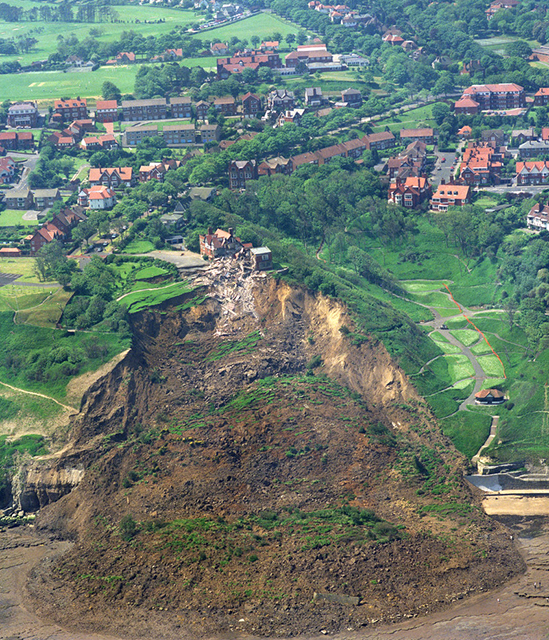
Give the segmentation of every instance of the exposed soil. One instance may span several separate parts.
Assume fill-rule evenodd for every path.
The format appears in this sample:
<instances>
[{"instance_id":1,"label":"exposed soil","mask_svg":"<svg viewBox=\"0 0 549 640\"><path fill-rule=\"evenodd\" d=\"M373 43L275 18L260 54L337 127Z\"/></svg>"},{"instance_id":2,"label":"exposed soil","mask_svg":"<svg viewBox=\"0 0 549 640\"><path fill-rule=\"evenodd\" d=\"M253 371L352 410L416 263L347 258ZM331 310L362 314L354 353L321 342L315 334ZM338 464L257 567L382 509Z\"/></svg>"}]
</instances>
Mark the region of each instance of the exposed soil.
<instances>
[{"instance_id":1,"label":"exposed soil","mask_svg":"<svg viewBox=\"0 0 549 640\"><path fill-rule=\"evenodd\" d=\"M84 479L72 492L41 510L38 527L77 540L73 549L47 571L34 574L32 594L40 613L53 621L78 620L81 627L133 637L158 629L156 639L184 632L194 637L237 631L264 636L331 633L391 622L441 609L466 596L498 586L525 568L504 527L485 516L461 478L465 462L441 433L426 406L379 342L353 333L353 324L342 305L262 276L248 277L222 266L199 278L204 287L160 311L134 316L134 347L129 354L85 395L82 413L73 424L72 445L56 463L57 469L84 466ZM344 604L330 601L341 596L355 597Z\"/></svg>"}]
</instances>

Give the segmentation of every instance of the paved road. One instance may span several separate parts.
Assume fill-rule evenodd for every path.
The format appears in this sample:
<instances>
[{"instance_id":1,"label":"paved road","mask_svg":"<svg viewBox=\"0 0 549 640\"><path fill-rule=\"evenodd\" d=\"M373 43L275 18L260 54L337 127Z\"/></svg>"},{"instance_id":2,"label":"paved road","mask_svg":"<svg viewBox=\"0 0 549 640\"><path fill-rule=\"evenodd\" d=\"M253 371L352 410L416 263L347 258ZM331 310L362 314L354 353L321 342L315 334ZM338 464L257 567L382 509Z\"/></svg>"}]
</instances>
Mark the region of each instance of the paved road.
<instances>
[{"instance_id":1,"label":"paved road","mask_svg":"<svg viewBox=\"0 0 549 640\"><path fill-rule=\"evenodd\" d=\"M437 158L431 181L433 185L439 185L443 179L447 184L455 172L455 164L457 157L457 152L436 152L436 156Z\"/></svg>"},{"instance_id":2,"label":"paved road","mask_svg":"<svg viewBox=\"0 0 549 640\"><path fill-rule=\"evenodd\" d=\"M29 174L34 170L39 159L39 154L29 156L25 156L27 159L24 164L23 172L21 178L19 182L15 188L20 189L24 189L28 187L28 182Z\"/></svg>"}]
</instances>

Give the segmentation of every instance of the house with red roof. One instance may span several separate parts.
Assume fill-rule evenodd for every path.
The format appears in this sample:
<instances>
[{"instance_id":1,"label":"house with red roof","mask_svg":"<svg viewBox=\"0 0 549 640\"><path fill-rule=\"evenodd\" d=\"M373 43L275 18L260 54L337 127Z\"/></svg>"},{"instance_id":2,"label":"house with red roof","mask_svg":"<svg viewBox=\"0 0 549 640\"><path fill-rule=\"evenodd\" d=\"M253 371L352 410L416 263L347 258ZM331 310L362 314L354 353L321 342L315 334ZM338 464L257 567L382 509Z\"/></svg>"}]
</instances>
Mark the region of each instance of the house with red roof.
<instances>
[{"instance_id":1,"label":"house with red roof","mask_svg":"<svg viewBox=\"0 0 549 640\"><path fill-rule=\"evenodd\" d=\"M534 95L534 106L544 106L549 104L549 88L540 88Z\"/></svg>"},{"instance_id":2,"label":"house with red roof","mask_svg":"<svg viewBox=\"0 0 549 640\"><path fill-rule=\"evenodd\" d=\"M528 185L545 184L549 183L549 161L525 161L525 162L516 162L516 181L517 185Z\"/></svg>"},{"instance_id":3,"label":"house with red roof","mask_svg":"<svg viewBox=\"0 0 549 640\"><path fill-rule=\"evenodd\" d=\"M78 196L78 204L83 207L88 207L95 210L103 210L112 208L116 202L116 197L113 189L102 185L96 185L81 191Z\"/></svg>"},{"instance_id":4,"label":"house with red roof","mask_svg":"<svg viewBox=\"0 0 549 640\"><path fill-rule=\"evenodd\" d=\"M505 394L501 391L497 389L486 389L480 391L475 394L475 403L483 405L502 404L505 400Z\"/></svg>"},{"instance_id":5,"label":"house with red roof","mask_svg":"<svg viewBox=\"0 0 549 640\"><path fill-rule=\"evenodd\" d=\"M59 100L54 100L54 116L55 116L62 121L72 121L80 119L87 119L88 117L87 101L77 96L77 99Z\"/></svg>"},{"instance_id":6,"label":"house with red roof","mask_svg":"<svg viewBox=\"0 0 549 640\"><path fill-rule=\"evenodd\" d=\"M388 193L388 203L410 208L416 208L432 196L432 190L426 175L422 176L411 176L403 180L397 178L395 182L390 185Z\"/></svg>"},{"instance_id":7,"label":"house with red roof","mask_svg":"<svg viewBox=\"0 0 549 640\"><path fill-rule=\"evenodd\" d=\"M464 206L471 203L471 187L468 185L456 184L452 181L447 184L443 180L433 195L430 203L432 211L446 212L450 206Z\"/></svg>"},{"instance_id":8,"label":"house with red roof","mask_svg":"<svg viewBox=\"0 0 549 640\"><path fill-rule=\"evenodd\" d=\"M476 101L470 96L464 96L454 103L454 113L462 115L474 115L479 113L480 107L480 103Z\"/></svg>"},{"instance_id":9,"label":"house with red roof","mask_svg":"<svg viewBox=\"0 0 549 640\"><path fill-rule=\"evenodd\" d=\"M222 229L218 229L214 232L210 227L207 234L199 236L200 250L200 254L212 259L220 257L231 256L235 257L238 253L243 253L253 247L252 243L244 243L240 238L235 236L231 227L226 231Z\"/></svg>"},{"instance_id":10,"label":"house with red roof","mask_svg":"<svg viewBox=\"0 0 549 640\"><path fill-rule=\"evenodd\" d=\"M495 84L472 85L465 90L462 97L456 104L463 98L468 98L477 103L480 110L501 110L512 109L526 106L526 97L524 88L515 83L501 83Z\"/></svg>"},{"instance_id":11,"label":"house with red roof","mask_svg":"<svg viewBox=\"0 0 549 640\"><path fill-rule=\"evenodd\" d=\"M113 122L118 120L118 104L116 100L98 100L96 104L96 111L95 118L97 122Z\"/></svg>"},{"instance_id":12,"label":"house with red roof","mask_svg":"<svg viewBox=\"0 0 549 640\"><path fill-rule=\"evenodd\" d=\"M117 188L123 185L130 187L134 185L133 169L130 167L113 167L111 168L91 168L89 174L89 181L92 186L101 185L111 188Z\"/></svg>"}]
</instances>

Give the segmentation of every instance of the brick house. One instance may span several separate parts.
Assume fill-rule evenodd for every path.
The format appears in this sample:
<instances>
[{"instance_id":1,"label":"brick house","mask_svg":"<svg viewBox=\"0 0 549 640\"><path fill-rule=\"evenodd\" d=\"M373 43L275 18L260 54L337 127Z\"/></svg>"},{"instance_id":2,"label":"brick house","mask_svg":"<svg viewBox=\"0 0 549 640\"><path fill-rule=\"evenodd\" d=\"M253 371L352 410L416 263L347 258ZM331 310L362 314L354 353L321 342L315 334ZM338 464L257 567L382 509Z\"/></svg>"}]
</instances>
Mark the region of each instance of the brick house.
<instances>
[{"instance_id":1,"label":"brick house","mask_svg":"<svg viewBox=\"0 0 549 640\"><path fill-rule=\"evenodd\" d=\"M61 100L55 100L54 105L54 114L58 116L61 121L72 121L80 119L88 119L88 112L86 99L82 99L78 97L77 99Z\"/></svg>"},{"instance_id":2,"label":"brick house","mask_svg":"<svg viewBox=\"0 0 549 640\"><path fill-rule=\"evenodd\" d=\"M183 124L181 125L174 125L164 126L163 133L164 140L167 145L195 144L197 133L194 124Z\"/></svg>"},{"instance_id":3,"label":"brick house","mask_svg":"<svg viewBox=\"0 0 549 640\"><path fill-rule=\"evenodd\" d=\"M33 193L35 205L34 205L36 209L43 210L52 207L55 202L61 200L59 189L36 189Z\"/></svg>"},{"instance_id":4,"label":"brick house","mask_svg":"<svg viewBox=\"0 0 549 640\"><path fill-rule=\"evenodd\" d=\"M537 158L549 155L549 141L541 140L528 140L519 145L518 149L520 158Z\"/></svg>"},{"instance_id":5,"label":"brick house","mask_svg":"<svg viewBox=\"0 0 549 640\"><path fill-rule=\"evenodd\" d=\"M118 120L118 104L116 100L99 100L96 104L96 113L95 118L97 122L114 122Z\"/></svg>"},{"instance_id":6,"label":"brick house","mask_svg":"<svg viewBox=\"0 0 549 640\"><path fill-rule=\"evenodd\" d=\"M246 183L251 180L256 180L258 177L258 171L257 162L254 160L242 161L232 160L229 166L229 186L231 190L246 189Z\"/></svg>"},{"instance_id":7,"label":"brick house","mask_svg":"<svg viewBox=\"0 0 549 640\"><path fill-rule=\"evenodd\" d=\"M480 110L502 110L523 107L526 105L526 96L523 87L515 83L501 83L497 84L473 85L465 89L462 98L468 97L478 104Z\"/></svg>"},{"instance_id":8,"label":"brick house","mask_svg":"<svg viewBox=\"0 0 549 640\"><path fill-rule=\"evenodd\" d=\"M260 97L252 93L248 92L242 98L242 105L243 113L246 118L253 118L257 117L262 110L262 105Z\"/></svg>"},{"instance_id":9,"label":"brick house","mask_svg":"<svg viewBox=\"0 0 549 640\"><path fill-rule=\"evenodd\" d=\"M16 150L18 147L17 132L0 132L0 144L4 149L11 150Z\"/></svg>"},{"instance_id":10,"label":"brick house","mask_svg":"<svg viewBox=\"0 0 549 640\"><path fill-rule=\"evenodd\" d=\"M252 264L252 268L257 271L267 270L272 269L272 254L271 250L267 247L259 247L255 248L250 248L249 251L250 259Z\"/></svg>"},{"instance_id":11,"label":"brick house","mask_svg":"<svg viewBox=\"0 0 549 640\"><path fill-rule=\"evenodd\" d=\"M480 109L480 104L471 97L469 96L464 96L454 103L454 110L455 114L468 115L474 115L479 113Z\"/></svg>"},{"instance_id":12,"label":"brick house","mask_svg":"<svg viewBox=\"0 0 549 640\"><path fill-rule=\"evenodd\" d=\"M174 97L170 98L170 104L172 117L177 118L186 119L190 119L192 115L191 99L188 97L181 96L183 97Z\"/></svg>"},{"instance_id":13,"label":"brick house","mask_svg":"<svg viewBox=\"0 0 549 640\"><path fill-rule=\"evenodd\" d=\"M196 111L197 115L197 119L202 120L206 120L209 109L211 105L209 102L201 100L201 101L197 102L195 106Z\"/></svg>"},{"instance_id":14,"label":"brick house","mask_svg":"<svg viewBox=\"0 0 549 640\"><path fill-rule=\"evenodd\" d=\"M396 143L396 139L393 133L389 131L384 131L382 132L369 134L363 137L366 145L366 149L371 150L381 150L394 147Z\"/></svg>"},{"instance_id":15,"label":"brick house","mask_svg":"<svg viewBox=\"0 0 549 640\"><path fill-rule=\"evenodd\" d=\"M549 88L540 88L534 95L534 106L546 106L549 102Z\"/></svg>"},{"instance_id":16,"label":"brick house","mask_svg":"<svg viewBox=\"0 0 549 640\"><path fill-rule=\"evenodd\" d=\"M219 140L221 135L221 127L216 124L205 124L201 125L199 130L201 138L202 143L205 144L211 142L215 142Z\"/></svg>"},{"instance_id":17,"label":"brick house","mask_svg":"<svg viewBox=\"0 0 549 640\"><path fill-rule=\"evenodd\" d=\"M123 135L124 146L136 146L143 140L150 137L156 137L163 134L159 133L157 125L138 125L133 127L126 129Z\"/></svg>"},{"instance_id":18,"label":"brick house","mask_svg":"<svg viewBox=\"0 0 549 640\"><path fill-rule=\"evenodd\" d=\"M404 180L397 178L395 182L390 185L388 193L388 202L408 208L416 208L424 202L428 200L432 195L431 187L426 176L420 176L418 177L412 176Z\"/></svg>"},{"instance_id":19,"label":"brick house","mask_svg":"<svg viewBox=\"0 0 549 640\"><path fill-rule=\"evenodd\" d=\"M92 186L101 185L111 188L117 188L123 185L130 187L134 185L133 170L131 167L114 167L112 168L91 168L89 174L89 181Z\"/></svg>"},{"instance_id":20,"label":"brick house","mask_svg":"<svg viewBox=\"0 0 549 640\"><path fill-rule=\"evenodd\" d=\"M355 89L349 88L341 92L341 102L344 106L348 107L357 108L362 105L362 96L361 92Z\"/></svg>"},{"instance_id":21,"label":"brick house","mask_svg":"<svg viewBox=\"0 0 549 640\"><path fill-rule=\"evenodd\" d=\"M32 192L27 188L25 189L13 189L9 190L4 193L4 203L7 209L27 210L33 206L34 200Z\"/></svg>"},{"instance_id":22,"label":"brick house","mask_svg":"<svg viewBox=\"0 0 549 640\"><path fill-rule=\"evenodd\" d=\"M200 255L208 257L212 259L227 256L233 256L252 247L251 243L243 243L240 238L234 236L232 227L227 230L218 229L214 232L210 227L207 234L199 236L200 250Z\"/></svg>"},{"instance_id":23,"label":"brick house","mask_svg":"<svg viewBox=\"0 0 549 640\"><path fill-rule=\"evenodd\" d=\"M38 121L39 113L35 102L18 102L8 108L7 123L9 127L27 127L36 128Z\"/></svg>"},{"instance_id":24,"label":"brick house","mask_svg":"<svg viewBox=\"0 0 549 640\"><path fill-rule=\"evenodd\" d=\"M310 87L305 89L304 100L305 104L312 107L319 106L323 105L325 101L322 91L321 87Z\"/></svg>"},{"instance_id":25,"label":"brick house","mask_svg":"<svg viewBox=\"0 0 549 640\"><path fill-rule=\"evenodd\" d=\"M165 98L156 98L158 99L138 100L128 100L122 101L122 107L124 120L129 121L135 121L154 120L165 119L167 115L168 104Z\"/></svg>"},{"instance_id":26,"label":"brick house","mask_svg":"<svg viewBox=\"0 0 549 640\"><path fill-rule=\"evenodd\" d=\"M222 114L228 116L236 115L237 109L235 98L232 96L226 96L224 97L216 98L213 104L214 108L217 112Z\"/></svg>"},{"instance_id":27,"label":"brick house","mask_svg":"<svg viewBox=\"0 0 549 640\"><path fill-rule=\"evenodd\" d=\"M517 185L526 185L547 184L549 181L549 161L528 161L524 162L516 162L516 179Z\"/></svg>"},{"instance_id":28,"label":"brick house","mask_svg":"<svg viewBox=\"0 0 549 640\"><path fill-rule=\"evenodd\" d=\"M266 160L261 163L258 168L258 176L268 175L269 176L277 174L281 174L290 175L293 170L293 163L291 159L286 159L282 157L278 157Z\"/></svg>"},{"instance_id":29,"label":"brick house","mask_svg":"<svg viewBox=\"0 0 549 640\"><path fill-rule=\"evenodd\" d=\"M400 132L400 140L409 139L415 141L420 141L426 144L434 144L435 140L434 135L434 130L431 128L420 128L416 129L402 129Z\"/></svg>"}]
</instances>

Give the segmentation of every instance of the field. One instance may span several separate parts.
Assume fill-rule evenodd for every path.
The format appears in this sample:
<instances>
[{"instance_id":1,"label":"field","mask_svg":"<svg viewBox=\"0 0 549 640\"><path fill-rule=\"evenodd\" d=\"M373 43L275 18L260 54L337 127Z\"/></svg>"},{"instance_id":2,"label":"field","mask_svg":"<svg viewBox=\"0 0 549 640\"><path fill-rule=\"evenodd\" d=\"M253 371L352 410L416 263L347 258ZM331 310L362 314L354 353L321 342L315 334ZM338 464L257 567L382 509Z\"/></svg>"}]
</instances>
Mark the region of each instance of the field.
<instances>
[{"instance_id":1,"label":"field","mask_svg":"<svg viewBox=\"0 0 549 640\"><path fill-rule=\"evenodd\" d=\"M20 225L25 226L37 226L38 222L35 220L23 220L23 215L27 212L22 210L12 210L6 209L0 213L0 227L11 227Z\"/></svg>"},{"instance_id":2,"label":"field","mask_svg":"<svg viewBox=\"0 0 549 640\"><path fill-rule=\"evenodd\" d=\"M432 118L432 107L435 105L428 105L407 111L397 116L386 118L377 122L375 127L372 128L374 132L384 131L386 126L389 126L390 130L394 133L399 131L403 128L415 128L422 126L435 127L436 123Z\"/></svg>"},{"instance_id":3,"label":"field","mask_svg":"<svg viewBox=\"0 0 549 640\"><path fill-rule=\"evenodd\" d=\"M284 37L290 33L296 34L301 30L297 26L287 22L272 14L260 13L244 20L238 21L234 23L201 33L197 33L193 37L200 39L206 42L226 41L233 37L250 40L251 36L256 35L262 40L269 39L275 32L279 32Z\"/></svg>"},{"instance_id":4,"label":"field","mask_svg":"<svg viewBox=\"0 0 549 640\"><path fill-rule=\"evenodd\" d=\"M120 38L122 32L132 30L145 36L151 35L155 36L171 31L174 27L198 22L202 19L192 11L159 8L146 5L141 7L133 4L116 6L115 10L119 13L120 22L114 23L73 23L53 22L49 23L33 22L10 23L0 22L0 38L6 39L21 36L30 36L38 39L38 44L30 53L21 55L0 55L0 61L18 60L22 65L26 65L35 60L45 59L56 50L58 36L75 35L80 41L89 36L90 29L94 28L103 31L97 39L101 42L111 42ZM34 6L42 6L41 2L13 2L28 9ZM41 33L37 33L38 26L43 29ZM164 20L164 22L152 22L158 20Z\"/></svg>"},{"instance_id":5,"label":"field","mask_svg":"<svg viewBox=\"0 0 549 640\"><path fill-rule=\"evenodd\" d=\"M0 89L0 101L9 99L28 100L52 101L62 95L88 97L100 97L102 84L106 81L110 81L117 85L123 94L133 92L135 79L139 65L124 67L104 67L94 72L69 73L59 72L36 72L17 74L8 74L1 76Z\"/></svg>"}]
</instances>

